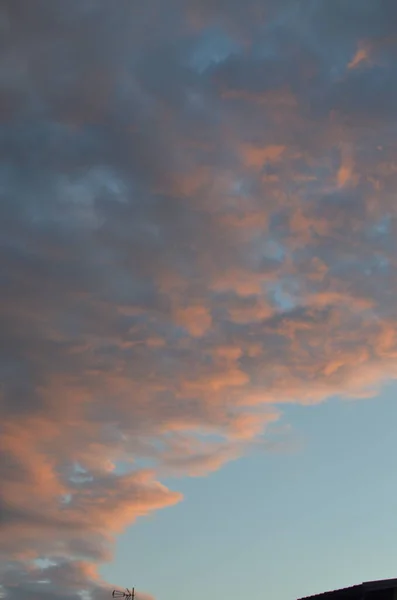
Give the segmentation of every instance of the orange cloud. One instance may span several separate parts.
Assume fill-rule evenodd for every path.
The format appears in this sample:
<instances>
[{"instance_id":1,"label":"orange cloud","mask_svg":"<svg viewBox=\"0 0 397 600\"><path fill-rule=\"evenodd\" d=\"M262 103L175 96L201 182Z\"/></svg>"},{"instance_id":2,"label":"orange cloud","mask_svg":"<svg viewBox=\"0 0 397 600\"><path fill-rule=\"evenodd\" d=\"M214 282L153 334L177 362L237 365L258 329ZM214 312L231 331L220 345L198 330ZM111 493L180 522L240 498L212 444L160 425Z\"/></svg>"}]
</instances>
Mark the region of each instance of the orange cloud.
<instances>
[{"instance_id":1,"label":"orange cloud","mask_svg":"<svg viewBox=\"0 0 397 600\"><path fill-rule=\"evenodd\" d=\"M18 10L9 9L3 18L5 41L0 61L4 91L0 109L7 149L2 176L0 219L2 247L0 313L3 350L0 365L0 596L12 600L46 591L48 600L79 600L79 592L87 588L93 600L104 600L110 589L97 576L96 565L111 558L115 536L138 518L182 500L182 495L162 485L165 475L202 476L265 444L283 403L316 404L336 395L355 398L373 394L384 380L395 377L397 355L396 182L394 41L388 32L396 9L377 10L374 36L362 18L346 19L341 3L321 3L318 9L284 19L282 2L271 2L263 13L268 34L264 37L256 0L205 3L191 0L183 11L171 0L171 5L143 3L136 12L131 3L95 3L84 16L79 2L65 3L60 16L47 7L52 3L25 3L23 21ZM43 556L51 563L41 569L34 561ZM362 39L353 56L342 55ZM376 60L379 69L360 68Z\"/></svg>"},{"instance_id":2,"label":"orange cloud","mask_svg":"<svg viewBox=\"0 0 397 600\"><path fill-rule=\"evenodd\" d=\"M354 186L357 182L357 178L354 173L354 163L351 151L350 149L346 147L342 149L341 156L341 164L338 170L337 175L337 180L338 186L342 188L350 185Z\"/></svg>"},{"instance_id":3,"label":"orange cloud","mask_svg":"<svg viewBox=\"0 0 397 600\"><path fill-rule=\"evenodd\" d=\"M249 272L235 268L232 268L218 275L212 284L212 289L218 292L229 291L233 291L242 297L260 294L264 283L270 279L272 279L272 275L266 274L260 275L256 273Z\"/></svg>"},{"instance_id":4,"label":"orange cloud","mask_svg":"<svg viewBox=\"0 0 397 600\"><path fill-rule=\"evenodd\" d=\"M260 168L267 162L272 162L279 161L285 149L283 146L276 145L261 147L249 144L242 144L239 149L244 165L249 168Z\"/></svg>"},{"instance_id":5,"label":"orange cloud","mask_svg":"<svg viewBox=\"0 0 397 600\"><path fill-rule=\"evenodd\" d=\"M368 44L360 44L355 54L347 66L348 69L355 69L364 62L368 63L370 59L370 49Z\"/></svg>"},{"instance_id":6,"label":"orange cloud","mask_svg":"<svg viewBox=\"0 0 397 600\"><path fill-rule=\"evenodd\" d=\"M175 318L177 323L181 325L194 337L200 337L206 334L207 331L211 328L212 320L210 313L206 307L198 305L193 305L182 308L178 308L175 312Z\"/></svg>"},{"instance_id":7,"label":"orange cloud","mask_svg":"<svg viewBox=\"0 0 397 600\"><path fill-rule=\"evenodd\" d=\"M242 354L242 349L237 346L220 346L215 348L213 354L216 359L221 359L219 360L224 361L228 362L231 361L233 362L240 358Z\"/></svg>"}]
</instances>

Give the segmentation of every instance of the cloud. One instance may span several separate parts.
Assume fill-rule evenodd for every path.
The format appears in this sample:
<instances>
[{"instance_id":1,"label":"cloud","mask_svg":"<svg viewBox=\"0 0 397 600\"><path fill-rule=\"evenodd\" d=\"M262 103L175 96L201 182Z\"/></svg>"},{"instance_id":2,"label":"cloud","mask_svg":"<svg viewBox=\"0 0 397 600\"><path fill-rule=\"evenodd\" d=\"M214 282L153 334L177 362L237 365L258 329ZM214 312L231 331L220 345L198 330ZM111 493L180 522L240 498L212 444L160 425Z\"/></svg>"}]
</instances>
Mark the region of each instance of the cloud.
<instances>
[{"instance_id":1,"label":"cloud","mask_svg":"<svg viewBox=\"0 0 397 600\"><path fill-rule=\"evenodd\" d=\"M360 44L356 52L351 60L347 65L348 69L354 69L361 65L364 61L365 64L369 59L369 54L370 54L369 50L364 44Z\"/></svg>"},{"instance_id":2,"label":"cloud","mask_svg":"<svg viewBox=\"0 0 397 600\"><path fill-rule=\"evenodd\" d=\"M182 326L194 337L200 337L206 333L210 329L212 322L211 316L205 306L194 305L189 307L177 308L175 316L175 322L180 324Z\"/></svg>"},{"instance_id":3,"label":"cloud","mask_svg":"<svg viewBox=\"0 0 397 600\"><path fill-rule=\"evenodd\" d=\"M97 576L96 565L111 558L115 536L138 518L181 501L181 495L161 484L166 476L202 476L243 455L265 447L285 402L314 404L334 395L356 397L371 394L396 372L397 334L396 205L396 2L252 1L204 2L173 0L138 7L128 0L70 0L4 1L1 8L0 107L0 328L0 533L1 593L6 600L18 597L76 600L83 591L94 600L107 597L110 587Z\"/></svg>"}]
</instances>

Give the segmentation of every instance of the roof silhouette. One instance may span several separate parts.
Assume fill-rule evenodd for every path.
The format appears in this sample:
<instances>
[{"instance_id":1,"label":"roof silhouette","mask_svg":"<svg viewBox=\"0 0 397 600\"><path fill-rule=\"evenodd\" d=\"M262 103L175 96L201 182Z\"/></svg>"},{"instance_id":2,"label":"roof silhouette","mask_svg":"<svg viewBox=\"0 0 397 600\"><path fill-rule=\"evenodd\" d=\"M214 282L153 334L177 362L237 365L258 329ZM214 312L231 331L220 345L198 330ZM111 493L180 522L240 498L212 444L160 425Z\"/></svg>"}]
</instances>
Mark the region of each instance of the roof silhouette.
<instances>
[{"instance_id":1,"label":"roof silhouette","mask_svg":"<svg viewBox=\"0 0 397 600\"><path fill-rule=\"evenodd\" d=\"M353 600L356 598L361 598L364 593L381 590L385 590L393 588L397 588L397 578L393 579L389 579L366 582L345 588L329 591L300 598L299 600L306 600L318 598L322 600L335 600L338 598L345 600Z\"/></svg>"}]
</instances>

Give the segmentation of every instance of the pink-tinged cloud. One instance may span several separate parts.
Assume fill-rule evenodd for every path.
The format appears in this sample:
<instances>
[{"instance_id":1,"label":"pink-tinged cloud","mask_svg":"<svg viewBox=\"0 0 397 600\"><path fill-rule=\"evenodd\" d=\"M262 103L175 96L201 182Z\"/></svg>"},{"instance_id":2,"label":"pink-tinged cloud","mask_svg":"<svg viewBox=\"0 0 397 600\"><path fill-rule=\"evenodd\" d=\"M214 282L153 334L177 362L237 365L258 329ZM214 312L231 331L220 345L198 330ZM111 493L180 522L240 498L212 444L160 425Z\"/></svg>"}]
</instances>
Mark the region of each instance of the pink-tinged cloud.
<instances>
[{"instance_id":1,"label":"pink-tinged cloud","mask_svg":"<svg viewBox=\"0 0 397 600\"><path fill-rule=\"evenodd\" d=\"M370 57L370 52L369 48L364 45L366 44L361 43L358 48L354 55L350 61L347 65L348 69L354 69L368 62Z\"/></svg>"},{"instance_id":2,"label":"pink-tinged cloud","mask_svg":"<svg viewBox=\"0 0 397 600\"><path fill-rule=\"evenodd\" d=\"M206 307L198 305L192 305L192 306L177 308L175 312L175 322L183 327L194 337L202 337L211 328L212 322L211 314Z\"/></svg>"},{"instance_id":3,"label":"pink-tinged cloud","mask_svg":"<svg viewBox=\"0 0 397 600\"><path fill-rule=\"evenodd\" d=\"M246 144L242 144L240 151L245 166L249 168L262 168L264 164L268 162L271 163L276 162L281 160L282 154L285 149L283 146L270 146L258 147Z\"/></svg>"},{"instance_id":4,"label":"pink-tinged cloud","mask_svg":"<svg viewBox=\"0 0 397 600\"><path fill-rule=\"evenodd\" d=\"M0 594L6 599L78 600L84 590L92 600L105 600L111 587L97 575L99 563L111 559L116 535L138 518L182 501L180 493L163 486L165 476L202 476L247 453L278 448L271 435L284 403L316 404L332 396L357 397L372 395L383 382L395 376L397 360L397 252L396 167L397 78L395 74L397 5L392 2L377 3L317 1L309 9L288 0L173 0L136 5L128 0L83 2L4 0L0 14L0 36L4 47L0 59L0 287Z\"/></svg>"}]
</instances>

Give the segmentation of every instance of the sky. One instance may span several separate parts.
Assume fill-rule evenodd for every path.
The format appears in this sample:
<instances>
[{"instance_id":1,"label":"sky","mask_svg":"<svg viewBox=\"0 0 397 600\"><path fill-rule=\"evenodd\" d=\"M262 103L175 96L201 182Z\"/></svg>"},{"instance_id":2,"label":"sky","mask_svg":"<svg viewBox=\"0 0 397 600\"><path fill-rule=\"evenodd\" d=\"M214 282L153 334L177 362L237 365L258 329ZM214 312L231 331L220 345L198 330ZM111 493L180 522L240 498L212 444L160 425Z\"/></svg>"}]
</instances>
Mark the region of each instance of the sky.
<instances>
[{"instance_id":1,"label":"sky","mask_svg":"<svg viewBox=\"0 0 397 600\"><path fill-rule=\"evenodd\" d=\"M0 594L2 600L106 600L114 588L136 587L138 600L211 600L238 596L284 600L396 574L397 484L395 453L397 338L397 141L397 2L391 0L30 0L3 0L0 5Z\"/></svg>"}]
</instances>

